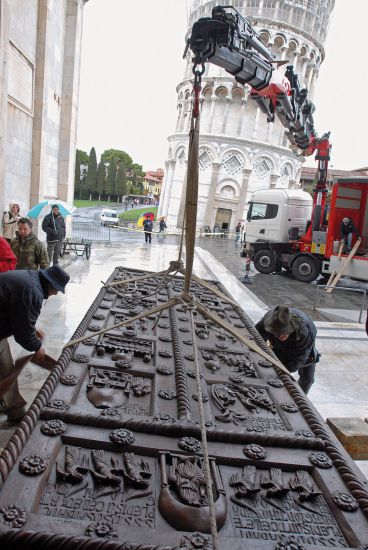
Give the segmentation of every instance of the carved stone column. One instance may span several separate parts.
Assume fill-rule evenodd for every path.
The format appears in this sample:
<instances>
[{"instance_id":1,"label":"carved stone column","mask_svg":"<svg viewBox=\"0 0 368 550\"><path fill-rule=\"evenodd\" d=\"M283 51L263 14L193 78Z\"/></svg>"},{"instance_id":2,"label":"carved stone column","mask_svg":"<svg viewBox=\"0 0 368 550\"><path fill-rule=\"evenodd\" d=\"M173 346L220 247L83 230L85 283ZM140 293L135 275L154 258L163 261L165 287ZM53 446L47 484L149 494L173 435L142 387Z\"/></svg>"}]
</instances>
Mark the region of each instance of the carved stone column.
<instances>
[{"instance_id":1,"label":"carved stone column","mask_svg":"<svg viewBox=\"0 0 368 550\"><path fill-rule=\"evenodd\" d=\"M0 0L0 64L1 68L0 75L0 196L1 198L0 203L1 212L5 211L7 205L4 204L5 178L5 151L7 130L8 96L8 66L9 38L10 14L10 0Z\"/></svg>"},{"instance_id":2,"label":"carved stone column","mask_svg":"<svg viewBox=\"0 0 368 550\"><path fill-rule=\"evenodd\" d=\"M45 176L44 172L46 165L44 158L47 146L47 132L46 128L47 114L47 104L44 100L48 93L45 71L46 56L45 54L48 18L49 14L47 2L41 1L38 6L38 14L36 59L35 76L34 107L33 136L31 179L30 204L37 204L44 196L45 180Z\"/></svg>"},{"instance_id":3,"label":"carved stone column","mask_svg":"<svg viewBox=\"0 0 368 550\"><path fill-rule=\"evenodd\" d=\"M217 99L217 97L215 93L212 93L211 98L211 105L209 119L210 117L209 123L209 127L208 132L211 133L212 131L213 122L214 116L215 107Z\"/></svg>"},{"instance_id":4,"label":"carved stone column","mask_svg":"<svg viewBox=\"0 0 368 550\"><path fill-rule=\"evenodd\" d=\"M165 180L165 184L163 188L158 211L158 217L163 216L167 216L168 206L170 198L170 192L172 187L173 175L175 171L176 159L171 159L165 162L165 168L166 173Z\"/></svg>"},{"instance_id":5,"label":"carved stone column","mask_svg":"<svg viewBox=\"0 0 368 550\"><path fill-rule=\"evenodd\" d=\"M59 168L57 188L57 196L67 202L72 203L74 195L74 176L77 123L79 86L79 78L81 54L81 46L83 11L78 3L76 3L72 0L68 0L67 5L65 24L65 35L64 58L62 92L60 118L60 137Z\"/></svg>"},{"instance_id":6,"label":"carved stone column","mask_svg":"<svg viewBox=\"0 0 368 550\"><path fill-rule=\"evenodd\" d=\"M232 100L231 96L229 95L230 91L231 90L228 90L228 94L226 98L226 102L225 111L223 119L222 129L222 133L225 134L228 120L229 107Z\"/></svg>"},{"instance_id":7,"label":"carved stone column","mask_svg":"<svg viewBox=\"0 0 368 550\"><path fill-rule=\"evenodd\" d=\"M212 165L212 172L210 188L208 196L207 205L205 214L204 219L204 225L211 226L211 218L213 206L214 199L218 182L220 169L221 167L221 163L213 162Z\"/></svg>"},{"instance_id":8,"label":"carved stone column","mask_svg":"<svg viewBox=\"0 0 368 550\"><path fill-rule=\"evenodd\" d=\"M242 136L243 134L244 126L246 122L245 110L247 102L249 97L250 91L250 87L246 87L244 91L244 96L242 99L241 111L238 125L237 134L238 135Z\"/></svg>"},{"instance_id":9,"label":"carved stone column","mask_svg":"<svg viewBox=\"0 0 368 550\"><path fill-rule=\"evenodd\" d=\"M251 169L246 169L246 167L243 171L242 184L239 202L238 206L237 215L238 219L242 219L243 217L244 211L248 190L249 181L252 171Z\"/></svg>"},{"instance_id":10,"label":"carved stone column","mask_svg":"<svg viewBox=\"0 0 368 550\"><path fill-rule=\"evenodd\" d=\"M270 178L270 188L274 188L277 187L277 186L279 179L280 176L275 174L272 174Z\"/></svg>"},{"instance_id":11,"label":"carved stone column","mask_svg":"<svg viewBox=\"0 0 368 550\"><path fill-rule=\"evenodd\" d=\"M290 179L289 181L288 188L291 189L296 189L300 188L300 184L295 180Z\"/></svg>"}]
</instances>

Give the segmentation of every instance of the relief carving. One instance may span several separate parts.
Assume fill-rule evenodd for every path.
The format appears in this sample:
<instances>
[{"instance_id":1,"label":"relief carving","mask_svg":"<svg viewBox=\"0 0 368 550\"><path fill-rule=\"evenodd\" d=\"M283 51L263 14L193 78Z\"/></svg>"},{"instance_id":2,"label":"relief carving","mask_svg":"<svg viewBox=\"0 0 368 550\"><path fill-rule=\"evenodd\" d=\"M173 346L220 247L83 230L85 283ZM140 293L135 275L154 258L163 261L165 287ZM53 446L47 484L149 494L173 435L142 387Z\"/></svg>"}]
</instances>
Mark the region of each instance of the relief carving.
<instances>
[{"instance_id":1,"label":"relief carving","mask_svg":"<svg viewBox=\"0 0 368 550\"><path fill-rule=\"evenodd\" d=\"M176 529L186 531L198 531L205 533L210 533L210 513L202 458L195 456L186 457L167 453L161 453L160 462L162 483L158 506L161 513L168 523ZM227 508L225 495L217 468L214 459L210 459L211 475L213 486L216 514L217 529L221 530L226 520Z\"/></svg>"},{"instance_id":2,"label":"relief carving","mask_svg":"<svg viewBox=\"0 0 368 550\"><path fill-rule=\"evenodd\" d=\"M268 425L276 429L285 429L279 418L275 418L273 422L269 419L263 419L259 414L259 409L267 410L272 416L276 416L276 408L265 390L256 388L231 384L227 385L221 384L212 385L211 393L214 405L221 411L221 415L215 415L216 420L226 423L232 422L236 425L243 425L252 430L257 429L261 423L266 430ZM258 413L258 416L251 416L254 412Z\"/></svg>"},{"instance_id":3,"label":"relief carving","mask_svg":"<svg viewBox=\"0 0 368 550\"><path fill-rule=\"evenodd\" d=\"M275 467L265 470L248 465L243 468L241 475L234 473L228 477L228 484L233 490L233 494L229 497L234 506L230 509L231 520L236 534L244 540L248 540L251 548L250 540L274 541L274 544L289 540L289 535L295 535L295 544L300 545L306 544L316 547L321 545L325 547L347 547L346 542L336 520L311 476L306 470L299 470L295 473L287 472ZM295 546L276 546L276 548L291 549Z\"/></svg>"},{"instance_id":4,"label":"relief carving","mask_svg":"<svg viewBox=\"0 0 368 550\"><path fill-rule=\"evenodd\" d=\"M129 452L120 454L112 453L99 449L90 450L68 446L64 450L64 465L56 464L54 481L50 480L41 499L40 506L41 513L50 516L80 520L87 520L91 522L87 529L89 536L95 536L108 537L110 521L105 520L111 517L111 524L115 528L119 525L145 527L154 527L155 507L155 501L153 497L152 468L149 461ZM130 504L134 499L135 503Z\"/></svg>"},{"instance_id":5,"label":"relief carving","mask_svg":"<svg viewBox=\"0 0 368 550\"><path fill-rule=\"evenodd\" d=\"M256 371L252 360L249 354L238 352L223 351L223 347L223 343L216 344L216 346L221 349L203 349L201 350L204 366L210 370L215 371L221 369L222 363L232 368L230 373L234 373L248 377L257 377ZM221 338L221 333L216 337Z\"/></svg>"},{"instance_id":6,"label":"relief carving","mask_svg":"<svg viewBox=\"0 0 368 550\"><path fill-rule=\"evenodd\" d=\"M144 397L151 393L151 384L150 380L139 377L135 377L127 373L118 371L111 369L104 369L91 366L89 369L89 382L87 386L87 396L89 401L97 408L110 408L117 409L125 405L129 405L129 401L132 395L139 398Z\"/></svg>"}]
</instances>

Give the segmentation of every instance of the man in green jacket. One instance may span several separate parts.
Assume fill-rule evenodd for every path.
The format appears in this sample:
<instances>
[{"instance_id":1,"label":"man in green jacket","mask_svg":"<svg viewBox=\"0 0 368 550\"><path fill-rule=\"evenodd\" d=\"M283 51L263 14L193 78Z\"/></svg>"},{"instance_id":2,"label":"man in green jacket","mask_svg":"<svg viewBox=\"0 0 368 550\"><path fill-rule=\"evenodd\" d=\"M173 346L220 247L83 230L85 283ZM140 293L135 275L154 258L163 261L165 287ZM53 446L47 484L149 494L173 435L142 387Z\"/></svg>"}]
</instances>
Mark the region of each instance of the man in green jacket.
<instances>
[{"instance_id":1,"label":"man in green jacket","mask_svg":"<svg viewBox=\"0 0 368 550\"><path fill-rule=\"evenodd\" d=\"M32 223L30 219L26 218L21 218L18 224L18 228L16 236L11 242L11 247L17 258L16 270L27 269L37 270L40 269L47 269L49 265L48 255L44 245L32 232Z\"/></svg>"}]
</instances>

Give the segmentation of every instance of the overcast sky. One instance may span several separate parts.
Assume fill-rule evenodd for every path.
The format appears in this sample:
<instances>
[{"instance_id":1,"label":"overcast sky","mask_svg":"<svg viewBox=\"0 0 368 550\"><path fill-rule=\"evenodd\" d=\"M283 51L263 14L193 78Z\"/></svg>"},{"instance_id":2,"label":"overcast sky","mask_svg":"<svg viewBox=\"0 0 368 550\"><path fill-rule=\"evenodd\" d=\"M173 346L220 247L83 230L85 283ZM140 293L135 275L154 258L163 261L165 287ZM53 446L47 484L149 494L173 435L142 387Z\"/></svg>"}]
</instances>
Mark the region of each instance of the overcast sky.
<instances>
[{"instance_id":1,"label":"overcast sky","mask_svg":"<svg viewBox=\"0 0 368 550\"><path fill-rule=\"evenodd\" d=\"M176 120L176 87L183 77L185 63L182 59L187 27L187 6L190 0L91 0L85 4L84 15L77 147L88 152L94 145L98 158L106 148L124 149L145 171L164 166L168 149L167 137L174 132ZM318 135L331 129L332 154L331 163L335 169L352 169L368 165L368 119L367 108L368 76L367 65L368 49L367 38L368 0L336 0L326 43L326 58L322 65L314 96L316 107L314 118Z\"/></svg>"}]
</instances>

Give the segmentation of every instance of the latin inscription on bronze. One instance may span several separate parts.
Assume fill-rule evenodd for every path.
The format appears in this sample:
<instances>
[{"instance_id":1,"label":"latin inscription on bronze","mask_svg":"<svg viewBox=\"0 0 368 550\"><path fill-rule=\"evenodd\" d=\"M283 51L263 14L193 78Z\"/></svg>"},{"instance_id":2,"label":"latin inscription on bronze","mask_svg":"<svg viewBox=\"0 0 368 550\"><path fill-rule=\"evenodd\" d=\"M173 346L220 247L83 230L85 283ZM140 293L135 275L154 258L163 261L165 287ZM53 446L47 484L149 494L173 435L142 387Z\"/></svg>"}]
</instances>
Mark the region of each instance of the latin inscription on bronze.
<instances>
[{"instance_id":1,"label":"latin inscription on bronze","mask_svg":"<svg viewBox=\"0 0 368 550\"><path fill-rule=\"evenodd\" d=\"M74 520L86 520L94 522L106 522L119 526L132 526L148 528L155 528L155 502L154 459L138 456L133 453L124 453L119 455L101 450L89 450L68 446L63 448L40 501L40 513L49 516Z\"/></svg>"}]
</instances>

